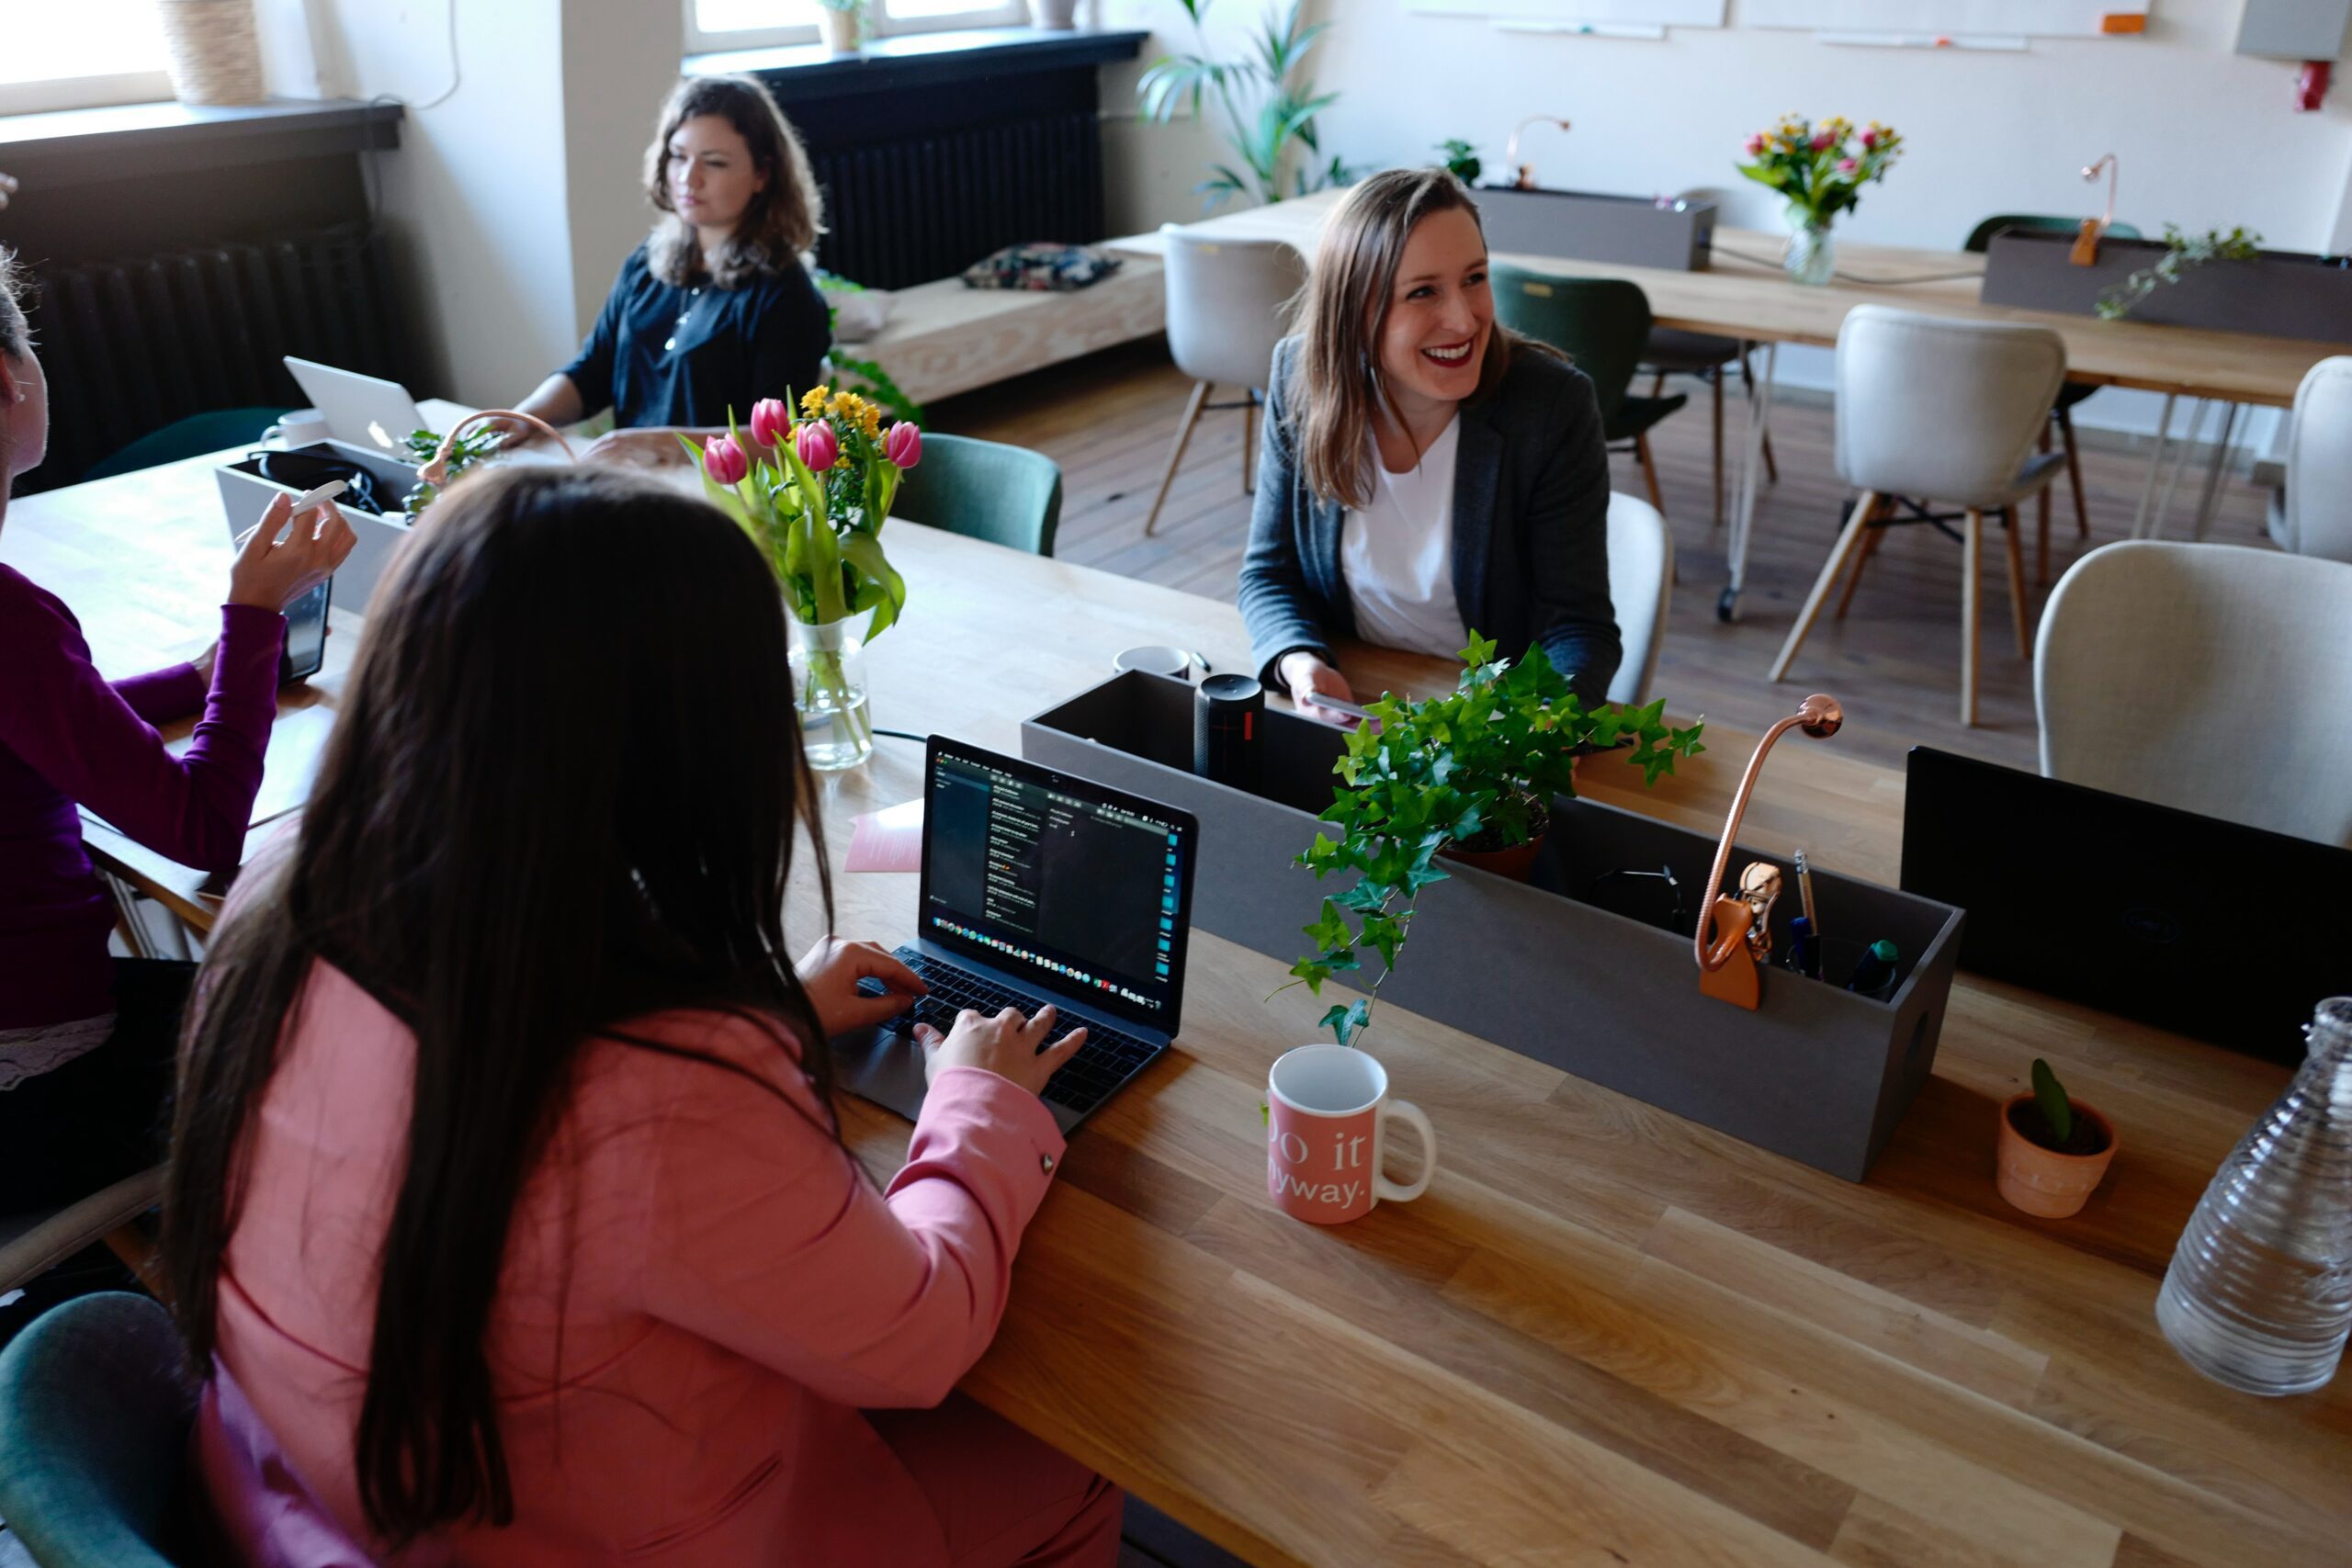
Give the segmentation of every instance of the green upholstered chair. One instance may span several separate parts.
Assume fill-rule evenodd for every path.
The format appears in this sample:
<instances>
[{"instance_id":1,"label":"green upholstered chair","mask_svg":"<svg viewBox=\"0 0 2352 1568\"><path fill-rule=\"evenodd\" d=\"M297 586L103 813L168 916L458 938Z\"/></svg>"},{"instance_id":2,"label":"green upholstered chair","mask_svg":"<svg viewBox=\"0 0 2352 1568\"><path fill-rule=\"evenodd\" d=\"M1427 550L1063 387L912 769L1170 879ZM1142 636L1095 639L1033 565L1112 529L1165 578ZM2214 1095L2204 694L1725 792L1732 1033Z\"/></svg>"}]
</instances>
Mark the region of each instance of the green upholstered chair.
<instances>
[{"instance_id":1,"label":"green upholstered chair","mask_svg":"<svg viewBox=\"0 0 2352 1568\"><path fill-rule=\"evenodd\" d=\"M2096 387L2068 381L2062 389L2050 417L2063 445L2077 522L2078 538L2087 538L2086 505L2070 409L2096 393ZM2081 218L2034 214L1997 214L1981 220L1971 231L1962 249L1971 254L1985 253L1994 235L2007 230L2071 236L2080 231ZM2046 514L2038 548L2038 576L2042 584L2050 581ZM2109 224L2107 235L2133 241L2143 237L2138 227L2119 221Z\"/></svg>"},{"instance_id":2,"label":"green upholstered chair","mask_svg":"<svg viewBox=\"0 0 2352 1568\"><path fill-rule=\"evenodd\" d=\"M291 411L286 409L255 407L212 411L189 416L142 436L94 465L82 476L85 480L104 479L232 447L257 443L263 431Z\"/></svg>"},{"instance_id":3,"label":"green upholstered chair","mask_svg":"<svg viewBox=\"0 0 2352 1568\"><path fill-rule=\"evenodd\" d=\"M894 516L1040 556L1052 556L1063 498L1059 466L1042 454L1009 444L924 432L921 462L906 474L891 511Z\"/></svg>"},{"instance_id":4,"label":"green upholstered chair","mask_svg":"<svg viewBox=\"0 0 2352 1568\"><path fill-rule=\"evenodd\" d=\"M1652 332L1652 311L1639 286L1623 280L1569 277L1539 273L1499 263L1491 267L1489 277L1498 321L1510 330L1561 350L1595 382L1607 442L1632 450L1645 471L1651 504L1664 513L1658 478L1646 436L1650 428L1688 403L1687 394L1643 398L1628 391Z\"/></svg>"},{"instance_id":5,"label":"green upholstered chair","mask_svg":"<svg viewBox=\"0 0 2352 1568\"><path fill-rule=\"evenodd\" d=\"M34 1320L0 1355L0 1517L42 1568L169 1568L192 1562L186 1490L186 1455L198 1393L186 1374L179 1340L164 1308L145 1296L111 1292L73 1298Z\"/></svg>"}]
</instances>

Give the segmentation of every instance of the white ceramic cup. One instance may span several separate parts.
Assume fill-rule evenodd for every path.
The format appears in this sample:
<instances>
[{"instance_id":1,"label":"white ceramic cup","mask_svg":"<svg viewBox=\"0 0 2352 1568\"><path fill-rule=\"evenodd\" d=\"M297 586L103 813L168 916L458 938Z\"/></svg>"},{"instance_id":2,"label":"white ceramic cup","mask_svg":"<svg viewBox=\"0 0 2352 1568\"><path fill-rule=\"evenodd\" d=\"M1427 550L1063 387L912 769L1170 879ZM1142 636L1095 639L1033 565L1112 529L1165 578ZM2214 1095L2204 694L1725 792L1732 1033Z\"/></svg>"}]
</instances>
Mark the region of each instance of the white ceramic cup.
<instances>
[{"instance_id":1,"label":"white ceramic cup","mask_svg":"<svg viewBox=\"0 0 2352 1568\"><path fill-rule=\"evenodd\" d=\"M332 429L323 414L316 409L295 410L266 429L261 437L263 442L275 444L286 450L329 440Z\"/></svg>"},{"instance_id":2,"label":"white ceramic cup","mask_svg":"<svg viewBox=\"0 0 2352 1568\"><path fill-rule=\"evenodd\" d=\"M1115 657L1114 666L1114 672L1136 671L1191 682L1194 677L1195 657L1184 649L1165 646L1147 646L1128 649Z\"/></svg>"}]
</instances>

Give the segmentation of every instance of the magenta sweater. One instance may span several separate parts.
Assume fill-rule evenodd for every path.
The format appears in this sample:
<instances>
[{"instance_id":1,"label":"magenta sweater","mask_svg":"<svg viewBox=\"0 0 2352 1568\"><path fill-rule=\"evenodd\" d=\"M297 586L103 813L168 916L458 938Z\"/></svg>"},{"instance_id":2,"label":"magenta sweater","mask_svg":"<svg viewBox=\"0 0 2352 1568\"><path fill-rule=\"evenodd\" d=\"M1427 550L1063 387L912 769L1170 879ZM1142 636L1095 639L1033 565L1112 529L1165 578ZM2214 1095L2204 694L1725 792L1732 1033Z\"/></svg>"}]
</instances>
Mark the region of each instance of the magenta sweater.
<instances>
[{"instance_id":1,"label":"magenta sweater","mask_svg":"<svg viewBox=\"0 0 2352 1568\"><path fill-rule=\"evenodd\" d=\"M281 615L248 606L225 605L210 692L187 663L110 684L96 670L77 621L61 601L10 568L0 566L0 1029L39 1026L100 1015L111 1010L110 906L85 852L77 805L88 807L147 847L198 870L232 869L239 860L275 715L277 673L286 625ZM204 710L186 756L171 756L153 726L195 712Z\"/></svg>"}]
</instances>

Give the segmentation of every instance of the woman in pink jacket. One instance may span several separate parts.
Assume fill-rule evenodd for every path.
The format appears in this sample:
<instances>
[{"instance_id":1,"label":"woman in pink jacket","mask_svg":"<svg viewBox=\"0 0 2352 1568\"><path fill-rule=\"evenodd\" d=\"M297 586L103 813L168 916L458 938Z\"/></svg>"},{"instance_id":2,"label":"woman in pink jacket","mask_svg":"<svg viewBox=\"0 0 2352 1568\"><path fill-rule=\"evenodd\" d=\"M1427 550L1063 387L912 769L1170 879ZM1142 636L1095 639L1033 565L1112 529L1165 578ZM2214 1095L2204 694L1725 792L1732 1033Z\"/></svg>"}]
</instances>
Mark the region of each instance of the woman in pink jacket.
<instances>
[{"instance_id":1,"label":"woman in pink jacket","mask_svg":"<svg viewBox=\"0 0 2352 1568\"><path fill-rule=\"evenodd\" d=\"M198 1427L199 1460L226 1529L250 1562L345 1562L338 1536L398 1563L1108 1564L1116 1560L1120 1495L1103 1480L950 1391L988 1344L1006 1302L1012 1255L1064 1147L1036 1092L1083 1032L1052 1042L1052 1016L964 1016L946 1038L926 1033L933 1084L903 1169L878 1192L838 1139L826 1036L899 1010L920 982L878 947L825 940L795 970L780 928L797 824L808 829L830 918L831 893L795 722L780 595L753 547L718 512L652 482L606 471L526 469L487 474L445 497L377 599L299 841L249 874L208 959L183 1056L164 1243L184 1336L214 1374ZM868 976L899 995L861 998Z\"/></svg>"}]
</instances>

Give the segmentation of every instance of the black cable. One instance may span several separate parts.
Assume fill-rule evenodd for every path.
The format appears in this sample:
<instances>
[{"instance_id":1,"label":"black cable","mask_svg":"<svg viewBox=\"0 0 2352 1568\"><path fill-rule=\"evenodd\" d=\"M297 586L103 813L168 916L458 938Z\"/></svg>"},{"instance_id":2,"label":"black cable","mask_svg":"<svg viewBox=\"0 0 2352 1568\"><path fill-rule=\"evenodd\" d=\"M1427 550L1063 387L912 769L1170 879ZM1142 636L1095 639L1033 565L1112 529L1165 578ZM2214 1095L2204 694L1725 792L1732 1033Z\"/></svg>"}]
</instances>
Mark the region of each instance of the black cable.
<instances>
[{"instance_id":1,"label":"black cable","mask_svg":"<svg viewBox=\"0 0 2352 1568\"><path fill-rule=\"evenodd\" d=\"M876 737L886 737L908 740L927 745L929 737L904 731L879 728L875 728L872 732Z\"/></svg>"}]
</instances>

